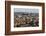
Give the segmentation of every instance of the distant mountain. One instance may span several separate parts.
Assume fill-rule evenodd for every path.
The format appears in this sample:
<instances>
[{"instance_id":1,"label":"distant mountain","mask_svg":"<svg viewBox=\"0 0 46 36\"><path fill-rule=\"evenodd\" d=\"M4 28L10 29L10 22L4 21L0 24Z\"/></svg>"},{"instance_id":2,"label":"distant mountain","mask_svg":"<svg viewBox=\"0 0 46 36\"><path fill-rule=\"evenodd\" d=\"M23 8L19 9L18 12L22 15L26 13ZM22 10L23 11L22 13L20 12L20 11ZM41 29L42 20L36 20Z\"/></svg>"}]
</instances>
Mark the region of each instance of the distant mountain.
<instances>
[{"instance_id":1,"label":"distant mountain","mask_svg":"<svg viewBox=\"0 0 46 36\"><path fill-rule=\"evenodd\" d=\"M14 12L14 16L19 15L30 15L35 16L39 16L39 13L32 13L20 12Z\"/></svg>"}]
</instances>

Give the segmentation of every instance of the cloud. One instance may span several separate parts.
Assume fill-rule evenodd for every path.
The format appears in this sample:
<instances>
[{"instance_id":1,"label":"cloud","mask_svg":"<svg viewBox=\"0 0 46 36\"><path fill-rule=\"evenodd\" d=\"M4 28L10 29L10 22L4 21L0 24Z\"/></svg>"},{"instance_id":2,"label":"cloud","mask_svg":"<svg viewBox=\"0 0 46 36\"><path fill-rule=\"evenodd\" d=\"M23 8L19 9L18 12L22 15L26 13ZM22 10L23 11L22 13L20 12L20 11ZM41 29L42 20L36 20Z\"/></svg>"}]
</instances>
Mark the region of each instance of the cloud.
<instances>
[{"instance_id":1,"label":"cloud","mask_svg":"<svg viewBox=\"0 0 46 36\"><path fill-rule=\"evenodd\" d=\"M22 12L33 13L39 13L39 9L35 9L27 8L14 8L14 12Z\"/></svg>"}]
</instances>

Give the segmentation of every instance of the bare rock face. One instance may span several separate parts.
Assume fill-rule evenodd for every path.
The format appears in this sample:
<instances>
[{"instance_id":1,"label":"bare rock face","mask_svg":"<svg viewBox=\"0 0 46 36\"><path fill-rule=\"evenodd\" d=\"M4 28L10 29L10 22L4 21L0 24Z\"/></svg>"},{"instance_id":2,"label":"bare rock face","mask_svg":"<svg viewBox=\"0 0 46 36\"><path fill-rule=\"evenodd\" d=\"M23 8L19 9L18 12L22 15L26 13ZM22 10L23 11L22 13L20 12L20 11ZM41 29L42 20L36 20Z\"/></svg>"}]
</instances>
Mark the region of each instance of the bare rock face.
<instances>
[{"instance_id":1,"label":"bare rock face","mask_svg":"<svg viewBox=\"0 0 46 36\"><path fill-rule=\"evenodd\" d=\"M38 14L37 13L35 14L36 13L30 14L26 14L20 13L22 14L16 13L15 12L14 19L14 26L17 27L22 27L26 26L24 27L29 26L33 26L31 25L36 26L38 25L38 22L37 22L39 18L38 19ZM33 16L33 14L34 14L34 15ZM36 18L36 16L37 16L37 17Z\"/></svg>"}]
</instances>

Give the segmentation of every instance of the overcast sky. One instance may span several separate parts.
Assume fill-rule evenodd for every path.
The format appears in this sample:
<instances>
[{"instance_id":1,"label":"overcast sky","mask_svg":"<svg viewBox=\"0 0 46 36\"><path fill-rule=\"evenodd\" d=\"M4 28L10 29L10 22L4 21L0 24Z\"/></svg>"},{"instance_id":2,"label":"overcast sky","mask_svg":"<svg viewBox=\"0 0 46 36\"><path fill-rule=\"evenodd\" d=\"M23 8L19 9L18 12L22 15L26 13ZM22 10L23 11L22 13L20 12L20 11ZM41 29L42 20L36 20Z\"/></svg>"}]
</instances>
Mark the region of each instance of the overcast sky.
<instances>
[{"instance_id":1,"label":"overcast sky","mask_svg":"<svg viewBox=\"0 0 46 36\"><path fill-rule=\"evenodd\" d=\"M39 9L35 9L27 8L14 8L14 12L22 12L33 13L38 13L39 11Z\"/></svg>"}]
</instances>

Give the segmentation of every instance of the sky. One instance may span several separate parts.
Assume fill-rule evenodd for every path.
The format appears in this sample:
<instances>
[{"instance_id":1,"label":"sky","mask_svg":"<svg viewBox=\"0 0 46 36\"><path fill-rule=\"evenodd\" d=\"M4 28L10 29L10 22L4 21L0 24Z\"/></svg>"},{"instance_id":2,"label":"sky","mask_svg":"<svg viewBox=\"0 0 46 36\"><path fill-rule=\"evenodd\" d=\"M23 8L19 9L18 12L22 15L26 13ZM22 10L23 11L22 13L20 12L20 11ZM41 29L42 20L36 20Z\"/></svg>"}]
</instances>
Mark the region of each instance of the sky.
<instances>
[{"instance_id":1,"label":"sky","mask_svg":"<svg viewBox=\"0 0 46 36\"><path fill-rule=\"evenodd\" d=\"M22 12L33 13L38 13L39 11L39 9L35 9L27 8L14 8L14 12Z\"/></svg>"}]
</instances>

